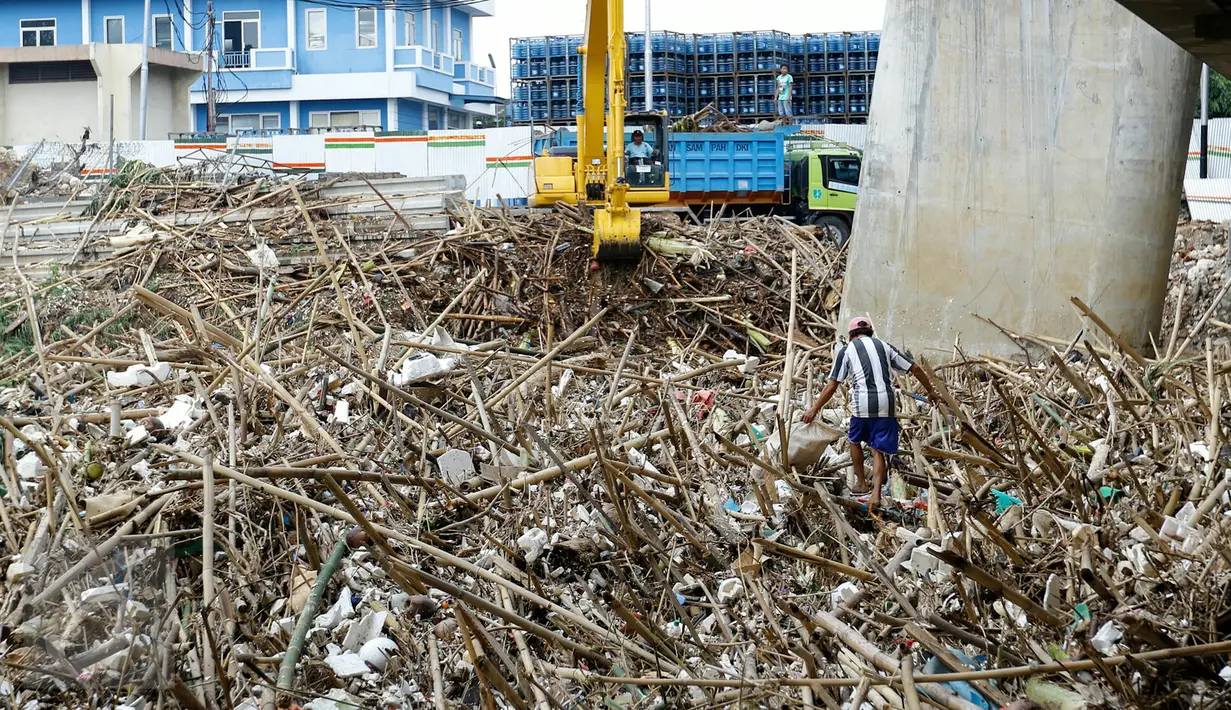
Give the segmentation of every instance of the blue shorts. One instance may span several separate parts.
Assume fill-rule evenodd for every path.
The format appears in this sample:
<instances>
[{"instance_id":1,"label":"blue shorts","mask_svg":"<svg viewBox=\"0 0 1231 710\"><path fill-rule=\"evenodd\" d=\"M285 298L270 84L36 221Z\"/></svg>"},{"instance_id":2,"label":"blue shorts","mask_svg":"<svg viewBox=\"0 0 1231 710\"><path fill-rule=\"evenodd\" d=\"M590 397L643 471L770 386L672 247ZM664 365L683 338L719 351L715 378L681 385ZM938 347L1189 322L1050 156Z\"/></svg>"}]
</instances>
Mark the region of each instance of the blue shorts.
<instances>
[{"instance_id":1,"label":"blue shorts","mask_svg":"<svg viewBox=\"0 0 1231 710\"><path fill-rule=\"evenodd\" d=\"M896 419L892 417L884 417L868 418L852 417L849 428L848 435L849 441L854 444L868 444L873 449L887 455L897 455L899 448L899 441L900 427Z\"/></svg>"},{"instance_id":2,"label":"blue shorts","mask_svg":"<svg viewBox=\"0 0 1231 710\"><path fill-rule=\"evenodd\" d=\"M790 100L780 100L777 101L777 112L779 116L786 117L792 117L791 104Z\"/></svg>"}]
</instances>

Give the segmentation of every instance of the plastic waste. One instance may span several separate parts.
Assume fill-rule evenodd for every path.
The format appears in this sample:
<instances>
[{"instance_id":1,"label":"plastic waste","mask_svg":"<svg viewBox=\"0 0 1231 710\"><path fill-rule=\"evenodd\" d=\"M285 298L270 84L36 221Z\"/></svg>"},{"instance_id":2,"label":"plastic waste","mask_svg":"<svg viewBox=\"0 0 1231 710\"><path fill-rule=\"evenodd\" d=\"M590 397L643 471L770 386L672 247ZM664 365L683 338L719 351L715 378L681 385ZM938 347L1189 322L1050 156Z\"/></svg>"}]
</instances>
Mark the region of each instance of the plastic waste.
<instances>
[{"instance_id":1,"label":"plastic waste","mask_svg":"<svg viewBox=\"0 0 1231 710\"><path fill-rule=\"evenodd\" d=\"M518 540L518 545L525 553L526 560L528 564L534 564L541 555L549 540L548 534L540 528L536 528L528 529Z\"/></svg>"},{"instance_id":2,"label":"plastic waste","mask_svg":"<svg viewBox=\"0 0 1231 710\"><path fill-rule=\"evenodd\" d=\"M358 652L361 659L368 665L378 671L385 671L389 657L397 652L398 648L397 643L391 639L383 636L379 636L366 641Z\"/></svg>"},{"instance_id":3,"label":"plastic waste","mask_svg":"<svg viewBox=\"0 0 1231 710\"><path fill-rule=\"evenodd\" d=\"M814 421L809 424L799 423L795 424L790 431L788 443L788 461L792 467L809 467L820 461L827 447L842 438L843 433L818 421Z\"/></svg>"},{"instance_id":4,"label":"plastic waste","mask_svg":"<svg viewBox=\"0 0 1231 710\"><path fill-rule=\"evenodd\" d=\"M965 681L949 681L941 684L963 700L985 710L997 710L996 706L991 703L969 683ZM922 674L936 674L957 672L964 669L951 669L937 657L933 656L926 662ZM960 650L950 648L949 651L960 661L972 667L979 666Z\"/></svg>"},{"instance_id":5,"label":"plastic waste","mask_svg":"<svg viewBox=\"0 0 1231 710\"><path fill-rule=\"evenodd\" d=\"M744 593L745 589L741 580L737 578L730 578L720 582L717 592L717 599L720 604L726 604L742 597Z\"/></svg>"},{"instance_id":6,"label":"plastic waste","mask_svg":"<svg viewBox=\"0 0 1231 710\"><path fill-rule=\"evenodd\" d=\"M122 372L108 372L106 378L108 386L114 388L137 387L145 387L150 386L157 382L165 381L170 375L171 367L169 363L158 363L152 367L142 364L132 365Z\"/></svg>"}]
</instances>

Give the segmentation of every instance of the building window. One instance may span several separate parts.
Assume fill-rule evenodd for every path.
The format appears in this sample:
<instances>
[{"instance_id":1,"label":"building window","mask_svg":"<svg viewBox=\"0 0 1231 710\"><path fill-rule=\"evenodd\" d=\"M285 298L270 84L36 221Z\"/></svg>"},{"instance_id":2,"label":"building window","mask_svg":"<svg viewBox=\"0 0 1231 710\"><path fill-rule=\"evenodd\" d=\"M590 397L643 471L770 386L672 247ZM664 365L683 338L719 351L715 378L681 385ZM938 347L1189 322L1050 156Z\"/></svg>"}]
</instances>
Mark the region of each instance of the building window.
<instances>
[{"instance_id":1,"label":"building window","mask_svg":"<svg viewBox=\"0 0 1231 710\"><path fill-rule=\"evenodd\" d=\"M463 129L467 127L467 118L466 114L453 112L449 112L447 120L449 129Z\"/></svg>"},{"instance_id":2,"label":"building window","mask_svg":"<svg viewBox=\"0 0 1231 710\"><path fill-rule=\"evenodd\" d=\"M215 131L219 133L236 133L246 131L272 131L281 129L281 118L279 114L230 114L216 117Z\"/></svg>"},{"instance_id":3,"label":"building window","mask_svg":"<svg viewBox=\"0 0 1231 710\"><path fill-rule=\"evenodd\" d=\"M439 51L439 23L434 20L431 24L431 28L430 47L433 52Z\"/></svg>"},{"instance_id":4,"label":"building window","mask_svg":"<svg viewBox=\"0 0 1231 710\"><path fill-rule=\"evenodd\" d=\"M458 60L463 60L463 47L464 43L462 30L454 28L452 41L453 57Z\"/></svg>"},{"instance_id":5,"label":"building window","mask_svg":"<svg viewBox=\"0 0 1231 710\"><path fill-rule=\"evenodd\" d=\"M54 46L56 42L56 19L30 19L20 21L20 28L21 46L25 47L44 46Z\"/></svg>"},{"instance_id":6,"label":"building window","mask_svg":"<svg viewBox=\"0 0 1231 710\"><path fill-rule=\"evenodd\" d=\"M327 18L325 9L306 10L305 18L306 36L306 50L327 50Z\"/></svg>"},{"instance_id":7,"label":"building window","mask_svg":"<svg viewBox=\"0 0 1231 710\"><path fill-rule=\"evenodd\" d=\"M236 11L223 13L223 66L229 68L248 68L251 62L250 50L260 48L260 11Z\"/></svg>"},{"instance_id":8,"label":"building window","mask_svg":"<svg viewBox=\"0 0 1231 710\"><path fill-rule=\"evenodd\" d=\"M404 43L405 46L414 46L416 43L417 18L413 11L403 11Z\"/></svg>"},{"instance_id":9,"label":"building window","mask_svg":"<svg viewBox=\"0 0 1231 710\"><path fill-rule=\"evenodd\" d=\"M309 117L309 128L352 128L361 126L382 127L380 110L366 110L364 111L350 111L310 112Z\"/></svg>"},{"instance_id":10,"label":"building window","mask_svg":"<svg viewBox=\"0 0 1231 710\"><path fill-rule=\"evenodd\" d=\"M376 9L372 8L356 9L356 47L361 48L374 48L378 47L377 34L377 18Z\"/></svg>"},{"instance_id":11,"label":"building window","mask_svg":"<svg viewBox=\"0 0 1231 710\"><path fill-rule=\"evenodd\" d=\"M125 44L124 19L122 16L104 17L104 42L107 44Z\"/></svg>"},{"instance_id":12,"label":"building window","mask_svg":"<svg viewBox=\"0 0 1231 710\"><path fill-rule=\"evenodd\" d=\"M153 17L153 46L160 49L173 50L173 27L171 15L158 15Z\"/></svg>"}]
</instances>

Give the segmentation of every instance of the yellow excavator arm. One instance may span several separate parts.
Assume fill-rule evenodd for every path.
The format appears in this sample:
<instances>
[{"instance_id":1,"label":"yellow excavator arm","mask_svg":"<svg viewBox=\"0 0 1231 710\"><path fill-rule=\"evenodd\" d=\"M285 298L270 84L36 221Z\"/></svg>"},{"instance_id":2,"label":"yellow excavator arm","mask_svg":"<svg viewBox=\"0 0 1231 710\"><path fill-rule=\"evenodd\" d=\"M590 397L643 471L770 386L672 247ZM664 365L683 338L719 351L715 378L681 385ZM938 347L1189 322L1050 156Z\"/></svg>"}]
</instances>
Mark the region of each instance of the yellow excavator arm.
<instances>
[{"instance_id":1,"label":"yellow excavator arm","mask_svg":"<svg viewBox=\"0 0 1231 710\"><path fill-rule=\"evenodd\" d=\"M580 51L584 65L583 78L584 112L578 116L578 148L576 164L576 183L579 197L589 201L604 200L604 206L595 210L592 253L595 259L635 258L641 255L640 229L641 213L629 205L625 152L625 113L627 106L625 87L625 65L624 0L588 0L585 39Z\"/></svg>"}]
</instances>

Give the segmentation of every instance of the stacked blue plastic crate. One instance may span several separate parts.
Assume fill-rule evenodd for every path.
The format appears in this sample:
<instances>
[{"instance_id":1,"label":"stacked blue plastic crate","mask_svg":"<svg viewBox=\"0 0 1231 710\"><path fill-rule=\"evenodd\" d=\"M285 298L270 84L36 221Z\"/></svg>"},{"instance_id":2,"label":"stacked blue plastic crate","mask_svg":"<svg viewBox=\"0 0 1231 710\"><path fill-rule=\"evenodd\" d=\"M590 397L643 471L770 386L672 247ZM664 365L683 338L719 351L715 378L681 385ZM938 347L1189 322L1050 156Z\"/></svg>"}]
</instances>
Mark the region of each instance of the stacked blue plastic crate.
<instances>
[{"instance_id":1,"label":"stacked blue plastic crate","mask_svg":"<svg viewBox=\"0 0 1231 710\"><path fill-rule=\"evenodd\" d=\"M770 31L687 35L661 31L652 33L650 67L654 83L653 108L674 115L689 114L711 103L722 112L742 120L757 120L774 115L777 86L772 78L782 64L787 64L795 79L792 103L795 115L813 115L832 122L865 121L870 104L880 46L880 33L835 33L792 36L784 32ZM532 120L571 123L581 104L580 59L581 36L514 39L510 45L510 70L513 86L508 117L517 124ZM645 38L643 33L628 33L628 95L630 108L637 112L645 107Z\"/></svg>"}]
</instances>

